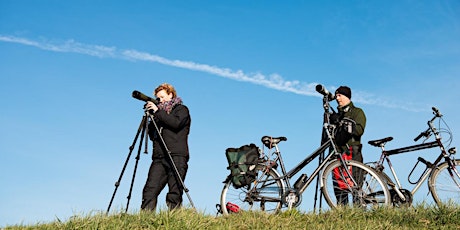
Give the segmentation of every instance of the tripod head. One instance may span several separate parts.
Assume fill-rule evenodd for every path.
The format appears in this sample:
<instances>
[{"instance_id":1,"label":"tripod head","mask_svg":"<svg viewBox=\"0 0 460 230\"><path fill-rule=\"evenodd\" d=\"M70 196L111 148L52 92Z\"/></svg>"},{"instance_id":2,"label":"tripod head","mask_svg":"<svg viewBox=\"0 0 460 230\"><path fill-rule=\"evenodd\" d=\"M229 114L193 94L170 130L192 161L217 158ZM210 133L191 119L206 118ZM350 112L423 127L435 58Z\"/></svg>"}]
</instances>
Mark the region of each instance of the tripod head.
<instances>
[{"instance_id":1,"label":"tripod head","mask_svg":"<svg viewBox=\"0 0 460 230\"><path fill-rule=\"evenodd\" d=\"M323 85L319 84L316 87L316 91L322 95L323 95L323 101L324 115L325 119L324 117L325 122L329 122L329 117L330 115L335 113L334 109L330 106L330 101L332 101L335 99L335 95L334 95L326 89ZM331 110L333 111L330 111Z\"/></svg>"}]
</instances>

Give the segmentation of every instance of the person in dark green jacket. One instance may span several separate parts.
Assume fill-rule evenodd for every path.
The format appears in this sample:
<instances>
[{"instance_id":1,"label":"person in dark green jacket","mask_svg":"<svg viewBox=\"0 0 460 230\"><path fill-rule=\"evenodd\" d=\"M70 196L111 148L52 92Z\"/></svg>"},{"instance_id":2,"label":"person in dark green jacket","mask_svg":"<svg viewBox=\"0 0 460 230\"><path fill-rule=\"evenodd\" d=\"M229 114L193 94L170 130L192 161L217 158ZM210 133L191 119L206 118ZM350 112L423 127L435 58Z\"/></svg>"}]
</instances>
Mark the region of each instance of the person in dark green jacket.
<instances>
[{"instance_id":1,"label":"person in dark green jacket","mask_svg":"<svg viewBox=\"0 0 460 230\"><path fill-rule=\"evenodd\" d=\"M340 86L335 92L335 98L338 104L338 118L342 125L339 127L335 138L338 150L342 152L345 159L350 159L363 162L361 138L364 132L366 124L366 117L364 111L360 108L356 107L351 100L351 89L347 86ZM346 205L348 202L348 192L339 188L335 190L337 201L340 204ZM363 175L356 170L352 169L352 173L354 178L359 185L362 185Z\"/></svg>"}]
</instances>

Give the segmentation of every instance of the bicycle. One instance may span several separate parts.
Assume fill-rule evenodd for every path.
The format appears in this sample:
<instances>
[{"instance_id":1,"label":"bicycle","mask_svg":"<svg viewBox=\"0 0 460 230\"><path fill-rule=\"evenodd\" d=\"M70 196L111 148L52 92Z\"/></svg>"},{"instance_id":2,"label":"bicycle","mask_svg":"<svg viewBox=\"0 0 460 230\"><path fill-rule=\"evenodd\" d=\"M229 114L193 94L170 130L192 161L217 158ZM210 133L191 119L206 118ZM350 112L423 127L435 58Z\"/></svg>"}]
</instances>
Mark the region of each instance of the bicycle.
<instances>
[{"instance_id":1,"label":"bicycle","mask_svg":"<svg viewBox=\"0 0 460 230\"><path fill-rule=\"evenodd\" d=\"M358 206L367 209L390 205L390 194L386 184L377 172L368 166L360 162L352 160L345 160L337 149L334 139L334 133L339 124L331 124L328 118L330 114L329 103L334 97L319 84L315 89L323 95L323 106L325 110L325 122L323 126L323 142L321 146L289 171L287 171L279 148L280 143L288 139L284 137L263 136L261 140L263 144L272 154L261 153L263 160L256 165L257 175L255 181L248 185L237 189L233 186L229 176L225 181L218 206L218 211L225 215L242 211L263 211L269 213L276 213L285 208L291 209L300 206L302 194L316 177L321 189L321 195L326 201L330 207L336 207L340 205ZM303 172L291 186L291 179L316 158L319 158L319 164L309 177ZM344 192L348 193L347 201L338 202L334 192ZM324 156L325 150L329 150L328 154ZM280 173L277 168L281 168Z\"/></svg>"},{"instance_id":2,"label":"bicycle","mask_svg":"<svg viewBox=\"0 0 460 230\"><path fill-rule=\"evenodd\" d=\"M423 143L395 149L391 150L385 150L385 144L394 139L391 136L376 140L372 140L368 142L372 146L381 148L382 152L379 161L366 163L380 173L385 179L390 189L391 198L393 206L411 206L414 195L425 181L428 180L428 188L434 200L438 206L445 204L452 203L457 205L460 204L460 160L453 158L457 148L453 147L446 151L446 149L442 141L441 132L446 132L450 136L447 141L449 146L452 140L452 133L450 129L437 108L432 107L434 116L427 122L428 129L420 133L414 140L416 143L420 138L425 137ZM415 185L411 191L403 188L390 160L390 156L403 153L438 147L441 151L439 155L432 164L422 157L418 157L417 161L409 174L408 179L409 183ZM420 162L426 166L423 172L415 183L411 178L412 174ZM383 171L385 160L395 181L395 182ZM425 142L434 134L435 141ZM437 129L433 123L438 118L439 124ZM447 129L441 129L441 121L446 125Z\"/></svg>"}]
</instances>

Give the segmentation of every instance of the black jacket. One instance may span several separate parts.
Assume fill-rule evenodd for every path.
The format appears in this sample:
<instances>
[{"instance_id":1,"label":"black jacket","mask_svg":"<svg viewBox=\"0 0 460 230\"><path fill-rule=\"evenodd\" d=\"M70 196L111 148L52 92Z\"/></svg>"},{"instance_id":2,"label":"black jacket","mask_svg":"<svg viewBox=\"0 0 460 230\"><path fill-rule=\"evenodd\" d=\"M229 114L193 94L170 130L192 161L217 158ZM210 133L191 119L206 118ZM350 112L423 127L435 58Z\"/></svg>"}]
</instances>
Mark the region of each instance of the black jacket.
<instances>
[{"instance_id":1,"label":"black jacket","mask_svg":"<svg viewBox=\"0 0 460 230\"><path fill-rule=\"evenodd\" d=\"M184 105L180 104L174 107L169 114L163 110L157 110L154 114L154 119L158 127L167 147L170 151L172 156L183 156L189 159L188 136L190 130L191 120L188 108ZM149 132L150 138L154 143L154 149L152 158L156 158L167 157L167 152L157 132L153 123L149 123Z\"/></svg>"}]
</instances>

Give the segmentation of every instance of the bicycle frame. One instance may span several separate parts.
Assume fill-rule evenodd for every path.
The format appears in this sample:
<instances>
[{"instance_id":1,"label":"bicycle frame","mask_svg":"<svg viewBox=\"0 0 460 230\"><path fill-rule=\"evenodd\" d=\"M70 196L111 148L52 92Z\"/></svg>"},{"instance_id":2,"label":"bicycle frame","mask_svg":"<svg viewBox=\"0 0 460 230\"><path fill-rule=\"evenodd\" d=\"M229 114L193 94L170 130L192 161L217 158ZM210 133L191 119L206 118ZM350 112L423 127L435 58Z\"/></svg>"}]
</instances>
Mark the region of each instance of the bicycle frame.
<instances>
[{"instance_id":1,"label":"bicycle frame","mask_svg":"<svg viewBox=\"0 0 460 230\"><path fill-rule=\"evenodd\" d=\"M395 191L397 192L401 199L405 199L403 194L400 191L402 188L401 182L397 176L390 159L389 156L403 153L416 151L426 149L432 148L440 146L437 141L430 142L396 149L390 150L389 151L383 150L381 157L377 165L383 165L383 162L386 161L393 177L394 177L397 186L394 186ZM422 159L424 158L419 158L419 161L425 164L428 167L424 171L424 173L420 176L419 180L415 184L414 188L410 191L413 196L421 186L426 180L430 174L433 169L434 169L444 156L441 153L440 155L433 164Z\"/></svg>"},{"instance_id":2,"label":"bicycle frame","mask_svg":"<svg viewBox=\"0 0 460 230\"><path fill-rule=\"evenodd\" d=\"M288 172L286 172L286 169L278 147L279 146L275 145L276 151L273 153L277 155L277 157L274 161L279 160L282 174L279 179L284 180L287 186L290 190L292 187L290 183L290 179L292 178L305 167L311 162L319 156L327 149L330 147L331 143L332 142L328 141L325 143L311 154L301 161L298 165L293 168ZM335 155L334 151L333 151L327 155L325 159L316 169L311 175L306 182L304 186L303 186L297 191L301 194L313 180L328 161Z\"/></svg>"},{"instance_id":3,"label":"bicycle frame","mask_svg":"<svg viewBox=\"0 0 460 230\"><path fill-rule=\"evenodd\" d=\"M337 154L336 146L333 143L333 139L328 128L333 125L325 123L324 128L326 131L328 138L328 140L312 153L301 161L301 162L287 172L282 157L281 153L279 149L278 144L274 144L275 151L271 154L277 155L273 161L279 161L282 175L278 178L274 179L280 179L284 181L288 189L294 189L291 185L290 180L305 167L332 146L332 149L326 157L321 161L319 165L308 178L303 185L296 191L301 195L311 183L317 177L321 171L329 162L333 157L337 157L341 162L344 167L347 167L347 164L342 157L341 154ZM351 175L348 175L352 180L356 183ZM350 173L346 170L348 174Z\"/></svg>"}]
</instances>

